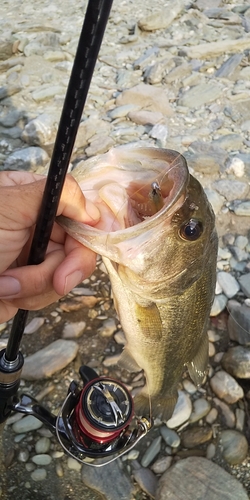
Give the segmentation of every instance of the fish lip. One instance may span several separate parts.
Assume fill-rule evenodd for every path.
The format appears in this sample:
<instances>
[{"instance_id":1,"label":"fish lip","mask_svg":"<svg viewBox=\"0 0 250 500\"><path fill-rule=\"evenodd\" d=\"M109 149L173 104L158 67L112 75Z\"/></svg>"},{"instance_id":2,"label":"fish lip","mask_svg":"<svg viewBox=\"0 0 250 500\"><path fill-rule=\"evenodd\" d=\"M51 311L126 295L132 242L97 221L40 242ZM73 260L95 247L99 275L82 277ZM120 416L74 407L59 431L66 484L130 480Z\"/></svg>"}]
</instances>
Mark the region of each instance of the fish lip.
<instances>
[{"instance_id":1,"label":"fish lip","mask_svg":"<svg viewBox=\"0 0 250 500\"><path fill-rule=\"evenodd\" d=\"M136 148L142 154L150 150L157 155L161 155L169 167L167 170L169 180L173 182L173 188L171 189L169 198L162 208L157 213L138 223L129 227L111 232L96 228L83 223L74 221L63 216L56 217L58 222L70 235L68 228L68 224L74 225L75 227L71 227L71 232L79 233L80 227L87 234L90 236L109 236L109 240L113 243L120 241L126 241L142 234L150 230L162 222L162 219L171 218L172 214L181 207L185 200L186 196L186 190L189 180L189 172L185 158L178 152L174 150L169 150L153 148ZM113 155L116 150L123 150L127 155L130 151L130 149L125 147L120 147L116 148L112 148L106 155ZM172 161L170 162L167 161L167 155L169 155Z\"/></svg>"}]
</instances>

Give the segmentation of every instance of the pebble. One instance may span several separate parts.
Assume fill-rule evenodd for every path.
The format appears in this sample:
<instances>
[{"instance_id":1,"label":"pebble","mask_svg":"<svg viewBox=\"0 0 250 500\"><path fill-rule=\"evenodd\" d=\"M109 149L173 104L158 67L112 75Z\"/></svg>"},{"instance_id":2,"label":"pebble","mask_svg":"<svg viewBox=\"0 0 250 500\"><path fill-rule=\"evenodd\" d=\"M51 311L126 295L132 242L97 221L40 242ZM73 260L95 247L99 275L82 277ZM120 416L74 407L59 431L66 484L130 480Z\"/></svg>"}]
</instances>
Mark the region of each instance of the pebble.
<instances>
[{"instance_id":1,"label":"pebble","mask_svg":"<svg viewBox=\"0 0 250 500\"><path fill-rule=\"evenodd\" d=\"M224 423L227 427L231 428L234 428L235 424L235 415L232 409L224 402L217 398L214 398L213 401L214 403L219 409L220 414L223 425Z\"/></svg>"},{"instance_id":2,"label":"pebble","mask_svg":"<svg viewBox=\"0 0 250 500\"><path fill-rule=\"evenodd\" d=\"M243 391L242 389L233 377L226 372L222 370L218 371L210 380L210 384L213 391L219 398L223 399L230 404L234 403L243 397Z\"/></svg>"},{"instance_id":3,"label":"pebble","mask_svg":"<svg viewBox=\"0 0 250 500\"><path fill-rule=\"evenodd\" d=\"M35 332L44 324L45 320L45 318L41 317L35 317L25 326L24 333L26 334L30 334Z\"/></svg>"},{"instance_id":4,"label":"pebble","mask_svg":"<svg viewBox=\"0 0 250 500\"><path fill-rule=\"evenodd\" d=\"M172 457L170 456L165 456L156 460L152 466L151 465L151 470L156 474L161 474L165 472L171 465L172 461Z\"/></svg>"},{"instance_id":5,"label":"pebble","mask_svg":"<svg viewBox=\"0 0 250 500\"><path fill-rule=\"evenodd\" d=\"M177 428L178 427L188 420L191 414L192 410L192 404L190 399L189 396L182 391L178 391L178 398L172 417L166 422L167 426L171 429Z\"/></svg>"},{"instance_id":6,"label":"pebble","mask_svg":"<svg viewBox=\"0 0 250 500\"><path fill-rule=\"evenodd\" d=\"M221 438L222 450L223 456L228 463L232 465L237 465L243 462L247 456L248 452L248 443L244 435L239 432L235 430L225 430L221 432Z\"/></svg>"},{"instance_id":7,"label":"pebble","mask_svg":"<svg viewBox=\"0 0 250 500\"><path fill-rule=\"evenodd\" d=\"M70 323L66 323L63 328L62 337L64 339L72 339L81 337L86 327L86 322L84 321L80 321L78 322Z\"/></svg>"},{"instance_id":8,"label":"pebble","mask_svg":"<svg viewBox=\"0 0 250 500\"><path fill-rule=\"evenodd\" d=\"M125 90L118 96L115 103L119 106L127 104L133 104L145 109L146 110L155 112L159 112L166 116L172 116L173 111L169 104L167 97L163 89L145 84L141 83L136 86L129 89Z\"/></svg>"},{"instance_id":9,"label":"pebble","mask_svg":"<svg viewBox=\"0 0 250 500\"><path fill-rule=\"evenodd\" d=\"M236 279L229 273L222 271L221 271L217 273L217 278L218 282L224 293L228 298L232 298L236 295L240 288L240 286Z\"/></svg>"},{"instance_id":10,"label":"pebble","mask_svg":"<svg viewBox=\"0 0 250 500\"><path fill-rule=\"evenodd\" d=\"M250 345L250 309L246 304L240 305L234 305L230 304L229 309L228 330L230 339L236 341L242 345Z\"/></svg>"},{"instance_id":11,"label":"pebble","mask_svg":"<svg viewBox=\"0 0 250 500\"><path fill-rule=\"evenodd\" d=\"M210 314L211 317L218 316L225 308L227 304L228 299L227 298L224 294L218 294L220 295L215 295Z\"/></svg>"},{"instance_id":12,"label":"pebble","mask_svg":"<svg viewBox=\"0 0 250 500\"><path fill-rule=\"evenodd\" d=\"M202 418L206 416L209 412L211 408L211 406L210 402L203 398L199 398L193 402L193 410L191 414L189 419L190 423L193 423L198 421Z\"/></svg>"},{"instance_id":13,"label":"pebble","mask_svg":"<svg viewBox=\"0 0 250 500\"><path fill-rule=\"evenodd\" d=\"M47 454L39 454L34 456L33 456L31 460L37 465L45 466L50 464L52 460L51 456Z\"/></svg>"},{"instance_id":14,"label":"pebble","mask_svg":"<svg viewBox=\"0 0 250 500\"><path fill-rule=\"evenodd\" d=\"M49 451L51 443L49 438L45 437L41 437L36 443L35 446L35 450L37 454L45 454Z\"/></svg>"},{"instance_id":15,"label":"pebble","mask_svg":"<svg viewBox=\"0 0 250 500\"><path fill-rule=\"evenodd\" d=\"M49 159L47 152L43 149L39 147L29 147L16 151L9 156L5 162L4 167L5 170L32 170L39 166L44 166L48 163Z\"/></svg>"},{"instance_id":16,"label":"pebble","mask_svg":"<svg viewBox=\"0 0 250 500\"><path fill-rule=\"evenodd\" d=\"M164 440L167 445L173 447L173 448L177 448L179 446L180 442L180 438L179 436L174 430L170 429L166 426L161 426L160 429L160 433Z\"/></svg>"},{"instance_id":17,"label":"pebble","mask_svg":"<svg viewBox=\"0 0 250 500\"><path fill-rule=\"evenodd\" d=\"M117 329L117 325L115 319L113 318L109 318L103 322L101 327L98 330L99 335L102 337L111 337Z\"/></svg>"},{"instance_id":18,"label":"pebble","mask_svg":"<svg viewBox=\"0 0 250 500\"><path fill-rule=\"evenodd\" d=\"M122 470L120 466L120 462L118 458L118 460L99 468L90 467L84 464L81 471L81 476L83 483L91 489L98 492L109 500L127 500L131 498L134 488L130 480L126 474Z\"/></svg>"},{"instance_id":19,"label":"pebble","mask_svg":"<svg viewBox=\"0 0 250 500\"><path fill-rule=\"evenodd\" d=\"M156 493L156 500L176 500L177 489L178 487L178 500L199 500L203 499L210 500L217 500L219 495L220 500L247 500L248 496L242 485L231 475L216 464L206 458L193 456L179 461L163 474L159 481L158 487Z\"/></svg>"},{"instance_id":20,"label":"pebble","mask_svg":"<svg viewBox=\"0 0 250 500\"><path fill-rule=\"evenodd\" d=\"M246 379L250 378L250 349L242 346L237 346L229 349L224 355L221 361L222 367L230 374L234 377Z\"/></svg>"},{"instance_id":21,"label":"pebble","mask_svg":"<svg viewBox=\"0 0 250 500\"><path fill-rule=\"evenodd\" d=\"M16 434L26 433L33 430L39 429L43 425L41 421L40 421L32 415L29 415L22 418L22 419L18 421L13 424L12 428Z\"/></svg>"},{"instance_id":22,"label":"pebble","mask_svg":"<svg viewBox=\"0 0 250 500\"><path fill-rule=\"evenodd\" d=\"M36 468L31 474L31 479L32 477L33 481L37 481L37 482L45 480L47 476L47 472L46 469L42 468Z\"/></svg>"},{"instance_id":23,"label":"pebble","mask_svg":"<svg viewBox=\"0 0 250 500\"><path fill-rule=\"evenodd\" d=\"M62 339L59 339L33 354L25 358L25 362L22 373L22 378L28 380L38 380L44 378L49 377L56 372L62 369L66 366L76 357L79 347L76 342Z\"/></svg>"},{"instance_id":24,"label":"pebble","mask_svg":"<svg viewBox=\"0 0 250 500\"><path fill-rule=\"evenodd\" d=\"M182 432L181 437L181 441L182 445L186 448L194 448L199 445L207 442L208 440L209 442L213 435L212 427L208 426L192 426L186 430Z\"/></svg>"},{"instance_id":25,"label":"pebble","mask_svg":"<svg viewBox=\"0 0 250 500\"><path fill-rule=\"evenodd\" d=\"M218 414L218 410L216 408L212 408L206 416L206 422L211 425L216 421Z\"/></svg>"},{"instance_id":26,"label":"pebble","mask_svg":"<svg viewBox=\"0 0 250 500\"><path fill-rule=\"evenodd\" d=\"M214 182L212 185L219 193L221 195L228 201L232 201L236 199L241 199L246 197L248 193L249 189L249 186L244 182L233 180L222 179Z\"/></svg>"},{"instance_id":27,"label":"pebble","mask_svg":"<svg viewBox=\"0 0 250 500\"><path fill-rule=\"evenodd\" d=\"M246 297L250 298L250 273L246 273L248 274L243 274L243 275L239 277L239 281L240 287L243 292L246 296Z\"/></svg>"},{"instance_id":28,"label":"pebble","mask_svg":"<svg viewBox=\"0 0 250 500\"><path fill-rule=\"evenodd\" d=\"M138 462L137 464L136 461L133 464L133 476L135 480L143 491L149 495L151 497L155 498L156 491L158 483L158 480L152 470L149 469L144 467L138 467ZM124 499L125 500L125 496Z\"/></svg>"},{"instance_id":29,"label":"pebble","mask_svg":"<svg viewBox=\"0 0 250 500\"><path fill-rule=\"evenodd\" d=\"M152 463L152 462L158 454L160 452L161 446L162 437L160 436L159 436L155 438L150 445L146 450L146 451L143 455L141 461L141 465L142 467L146 467Z\"/></svg>"},{"instance_id":30,"label":"pebble","mask_svg":"<svg viewBox=\"0 0 250 500\"><path fill-rule=\"evenodd\" d=\"M73 458L72 457L68 457L67 462L67 467L72 470L76 471L80 471L82 466L82 464Z\"/></svg>"}]
</instances>

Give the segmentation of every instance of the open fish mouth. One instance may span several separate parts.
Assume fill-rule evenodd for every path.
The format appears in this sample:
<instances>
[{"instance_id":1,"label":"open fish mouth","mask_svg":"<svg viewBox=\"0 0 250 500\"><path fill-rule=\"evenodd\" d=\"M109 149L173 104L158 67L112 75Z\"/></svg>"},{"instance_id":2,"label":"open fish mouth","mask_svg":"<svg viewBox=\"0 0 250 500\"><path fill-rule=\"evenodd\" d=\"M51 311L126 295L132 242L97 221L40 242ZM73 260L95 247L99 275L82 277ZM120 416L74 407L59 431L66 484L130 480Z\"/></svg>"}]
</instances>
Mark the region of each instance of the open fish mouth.
<instances>
[{"instance_id":1,"label":"open fish mouth","mask_svg":"<svg viewBox=\"0 0 250 500\"><path fill-rule=\"evenodd\" d=\"M189 177L188 169L184 158L177 151L152 148L142 148L132 149L125 147L118 147L110 150L107 154L83 162L72 172L78 182L86 198L90 199L98 208L101 214L100 221L93 227L76 222L61 216L57 219L59 223L67 232L87 246L94 250L89 239L95 236L99 239L108 238L114 244L121 240L125 241L138 236L148 230L159 221L168 217L182 204L185 197L185 189L188 183ZM81 234L85 233L88 237L85 241L83 237L77 237L81 226ZM103 245L99 252L104 256L110 257L109 252L104 252Z\"/></svg>"}]
</instances>

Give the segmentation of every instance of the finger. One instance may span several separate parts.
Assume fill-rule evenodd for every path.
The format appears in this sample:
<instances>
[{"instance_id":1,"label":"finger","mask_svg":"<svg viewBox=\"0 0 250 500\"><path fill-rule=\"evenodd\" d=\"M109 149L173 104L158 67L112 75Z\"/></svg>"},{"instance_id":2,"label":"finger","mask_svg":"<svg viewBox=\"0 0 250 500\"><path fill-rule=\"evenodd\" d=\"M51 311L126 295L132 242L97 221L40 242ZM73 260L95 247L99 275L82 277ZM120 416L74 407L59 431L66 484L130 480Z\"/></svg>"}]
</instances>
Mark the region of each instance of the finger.
<instances>
[{"instance_id":1,"label":"finger","mask_svg":"<svg viewBox=\"0 0 250 500\"><path fill-rule=\"evenodd\" d=\"M16 313L18 309L17 307L16 307L11 303L3 301L0 300L0 324L5 322L11 319Z\"/></svg>"},{"instance_id":2,"label":"finger","mask_svg":"<svg viewBox=\"0 0 250 500\"><path fill-rule=\"evenodd\" d=\"M92 225L97 223L100 218L100 213L98 209L90 200L86 200L82 193L81 189L76 181L72 176L68 175L66 179L64 187L62 193L59 205L57 215L63 214L67 217Z\"/></svg>"},{"instance_id":3,"label":"finger","mask_svg":"<svg viewBox=\"0 0 250 500\"><path fill-rule=\"evenodd\" d=\"M56 292L60 295L66 295L73 288L82 281L91 275L95 269L96 265L96 254L92 251L84 246L79 244L72 239L72 249L67 256L55 271L53 279L53 285Z\"/></svg>"},{"instance_id":4,"label":"finger","mask_svg":"<svg viewBox=\"0 0 250 500\"><path fill-rule=\"evenodd\" d=\"M26 266L6 270L0 277L0 299L22 299L36 297L50 293L53 289L53 277L55 270L62 262L65 257L64 249L60 249L50 253L47 255L45 261L38 265Z\"/></svg>"}]
</instances>

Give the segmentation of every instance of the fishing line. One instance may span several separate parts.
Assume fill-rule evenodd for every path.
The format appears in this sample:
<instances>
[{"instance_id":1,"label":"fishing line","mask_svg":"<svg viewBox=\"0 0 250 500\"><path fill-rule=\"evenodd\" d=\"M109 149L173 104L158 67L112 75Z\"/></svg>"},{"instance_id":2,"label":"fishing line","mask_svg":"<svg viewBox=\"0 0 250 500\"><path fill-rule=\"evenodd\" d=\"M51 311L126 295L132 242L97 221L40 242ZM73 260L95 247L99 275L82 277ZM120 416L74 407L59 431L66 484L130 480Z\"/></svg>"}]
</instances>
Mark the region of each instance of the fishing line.
<instances>
[{"instance_id":1,"label":"fishing line","mask_svg":"<svg viewBox=\"0 0 250 500\"><path fill-rule=\"evenodd\" d=\"M43 262L45 256L61 195L71 155L93 73L113 0L89 0L72 70L56 138L39 216L35 230L27 265L37 265ZM27 317L28 311L19 309L14 319L5 354L6 362L12 362L17 359L20 345Z\"/></svg>"}]
</instances>

